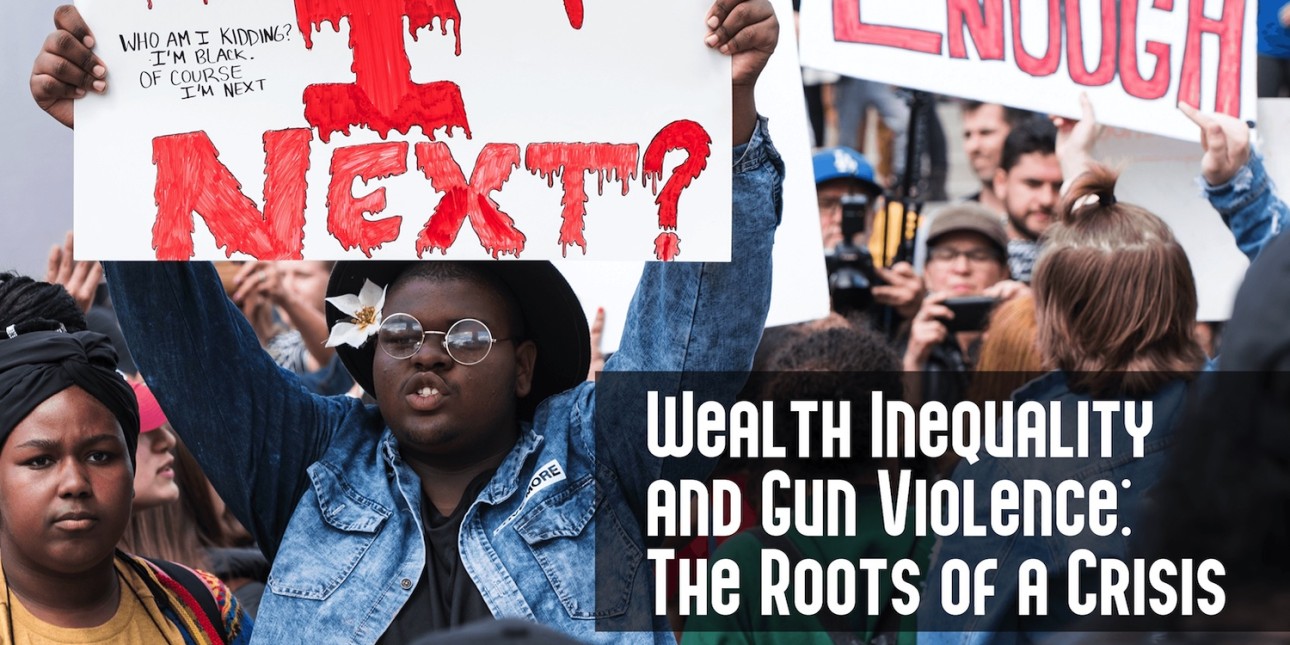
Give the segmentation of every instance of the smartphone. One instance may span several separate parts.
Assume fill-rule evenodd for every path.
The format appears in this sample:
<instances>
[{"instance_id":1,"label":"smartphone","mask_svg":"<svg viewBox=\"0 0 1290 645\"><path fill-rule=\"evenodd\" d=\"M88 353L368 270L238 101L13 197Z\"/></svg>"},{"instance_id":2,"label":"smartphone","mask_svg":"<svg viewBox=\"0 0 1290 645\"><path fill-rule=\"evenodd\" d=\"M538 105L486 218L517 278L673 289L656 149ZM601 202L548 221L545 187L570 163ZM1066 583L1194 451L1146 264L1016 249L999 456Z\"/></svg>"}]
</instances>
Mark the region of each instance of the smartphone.
<instances>
[{"instance_id":1,"label":"smartphone","mask_svg":"<svg viewBox=\"0 0 1290 645\"><path fill-rule=\"evenodd\" d=\"M979 331L983 329L991 312L998 302L996 298L984 296L967 296L969 297L948 298L942 303L954 313L953 319L943 321L949 332Z\"/></svg>"}]
</instances>

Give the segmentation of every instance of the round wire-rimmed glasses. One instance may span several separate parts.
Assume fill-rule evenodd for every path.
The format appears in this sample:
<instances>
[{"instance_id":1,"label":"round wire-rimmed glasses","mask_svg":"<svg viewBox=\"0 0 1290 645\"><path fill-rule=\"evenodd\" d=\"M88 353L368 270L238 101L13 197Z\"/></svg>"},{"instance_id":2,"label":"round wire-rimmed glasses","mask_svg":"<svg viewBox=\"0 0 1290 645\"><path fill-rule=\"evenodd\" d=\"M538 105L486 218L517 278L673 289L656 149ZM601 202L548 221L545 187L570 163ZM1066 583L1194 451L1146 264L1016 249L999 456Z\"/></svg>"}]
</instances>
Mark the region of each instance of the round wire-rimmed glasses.
<instances>
[{"instance_id":1,"label":"round wire-rimmed glasses","mask_svg":"<svg viewBox=\"0 0 1290 645\"><path fill-rule=\"evenodd\" d=\"M495 343L509 339L493 338L490 329L481 321L471 318L462 319L452 324L447 331L427 331L413 315L402 313L395 313L383 319L377 333L378 346L389 356L396 359L407 359L419 352L427 335L443 335L441 343L447 353L456 363L468 366L478 364L487 357Z\"/></svg>"}]
</instances>

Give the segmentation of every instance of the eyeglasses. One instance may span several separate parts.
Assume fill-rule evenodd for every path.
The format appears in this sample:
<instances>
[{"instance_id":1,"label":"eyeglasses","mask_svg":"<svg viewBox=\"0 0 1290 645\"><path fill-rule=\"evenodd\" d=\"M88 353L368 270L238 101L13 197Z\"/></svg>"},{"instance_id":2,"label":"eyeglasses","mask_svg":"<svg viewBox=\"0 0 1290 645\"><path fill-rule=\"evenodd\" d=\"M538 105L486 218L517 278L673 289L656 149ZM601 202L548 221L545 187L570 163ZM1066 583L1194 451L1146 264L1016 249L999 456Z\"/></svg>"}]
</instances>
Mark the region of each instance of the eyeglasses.
<instances>
[{"instance_id":1,"label":"eyeglasses","mask_svg":"<svg viewBox=\"0 0 1290 645\"><path fill-rule=\"evenodd\" d=\"M385 353L394 359L407 359L419 352L427 335L443 335L441 343L447 353L456 363L468 366L478 364L487 357L495 343L509 339L493 338L489 329L484 323L476 319L466 318L453 323L447 331L426 331L415 317L404 313L395 313L383 319L377 333L378 344Z\"/></svg>"},{"instance_id":2,"label":"eyeglasses","mask_svg":"<svg viewBox=\"0 0 1290 645\"><path fill-rule=\"evenodd\" d=\"M936 247L929 250L929 259L946 262L952 262L961 256L967 258L970 262L978 264L1001 261L998 253L990 249L982 248L976 248L964 250L947 247Z\"/></svg>"},{"instance_id":3,"label":"eyeglasses","mask_svg":"<svg viewBox=\"0 0 1290 645\"><path fill-rule=\"evenodd\" d=\"M818 197L818 206L820 211L830 211L840 209L842 205L841 197L834 196L832 197Z\"/></svg>"},{"instance_id":4,"label":"eyeglasses","mask_svg":"<svg viewBox=\"0 0 1290 645\"><path fill-rule=\"evenodd\" d=\"M861 203L865 210L868 210L873 201L868 195L850 194L845 196L832 195L828 196L817 196L818 207L820 211L825 212L836 210L840 210L844 205L844 198L851 198Z\"/></svg>"}]
</instances>

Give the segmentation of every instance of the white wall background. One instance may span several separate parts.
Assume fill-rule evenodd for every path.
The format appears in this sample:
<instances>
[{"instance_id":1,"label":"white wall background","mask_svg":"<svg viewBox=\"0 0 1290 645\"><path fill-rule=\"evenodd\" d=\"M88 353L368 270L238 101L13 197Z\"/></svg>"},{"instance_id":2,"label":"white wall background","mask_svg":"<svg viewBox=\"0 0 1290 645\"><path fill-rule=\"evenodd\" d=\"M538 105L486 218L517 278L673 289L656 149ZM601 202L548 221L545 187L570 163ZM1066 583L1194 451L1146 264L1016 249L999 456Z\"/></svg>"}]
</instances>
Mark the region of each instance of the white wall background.
<instances>
[{"instance_id":1,"label":"white wall background","mask_svg":"<svg viewBox=\"0 0 1290 645\"><path fill-rule=\"evenodd\" d=\"M0 22L0 118L4 122L0 132L0 270L15 270L43 279L49 246L62 240L63 232L72 228L72 132L46 116L30 98L29 80L32 64L46 35L53 29L52 17L54 9L61 3L47 0L25 0L7 3L6 19Z\"/></svg>"}]
</instances>

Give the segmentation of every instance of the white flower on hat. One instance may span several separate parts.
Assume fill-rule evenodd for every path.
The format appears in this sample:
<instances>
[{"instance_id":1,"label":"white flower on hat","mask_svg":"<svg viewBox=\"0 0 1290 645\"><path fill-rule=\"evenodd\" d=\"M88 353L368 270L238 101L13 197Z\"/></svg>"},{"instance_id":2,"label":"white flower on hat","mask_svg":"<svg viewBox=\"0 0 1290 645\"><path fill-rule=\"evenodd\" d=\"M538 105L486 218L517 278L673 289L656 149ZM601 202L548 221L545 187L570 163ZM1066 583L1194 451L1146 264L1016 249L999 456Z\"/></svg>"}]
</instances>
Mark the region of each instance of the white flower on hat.
<instances>
[{"instance_id":1,"label":"white flower on hat","mask_svg":"<svg viewBox=\"0 0 1290 645\"><path fill-rule=\"evenodd\" d=\"M366 279L364 284L358 295L348 294L327 298L326 301L351 318L348 322L337 321L333 326L325 346L334 347L344 344L357 348L362 347L370 336L377 333L382 319L382 311L387 290Z\"/></svg>"}]
</instances>

